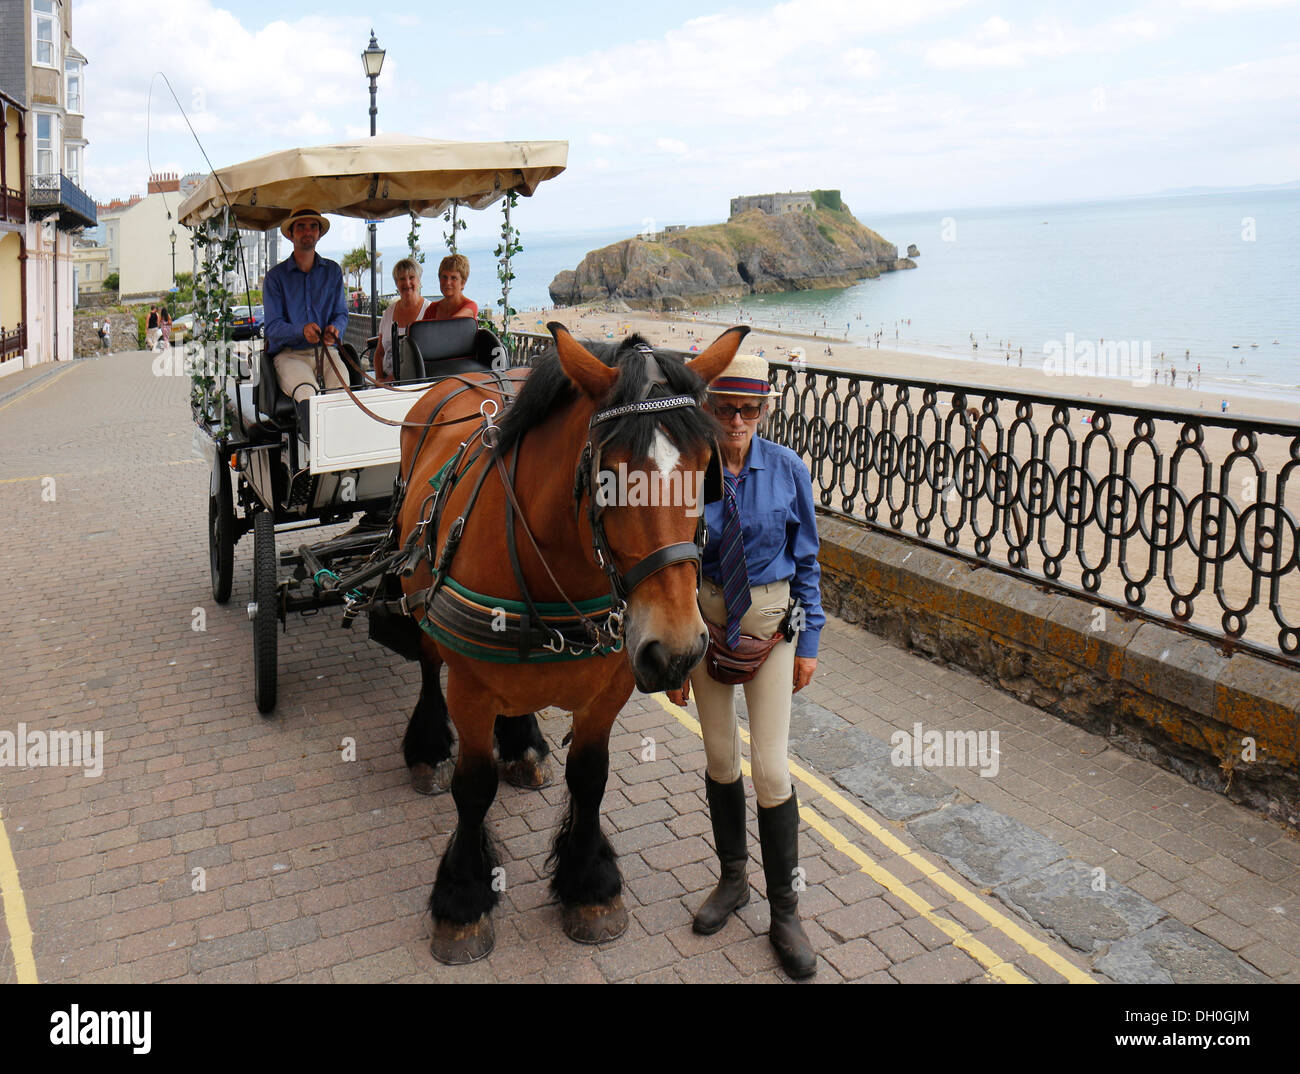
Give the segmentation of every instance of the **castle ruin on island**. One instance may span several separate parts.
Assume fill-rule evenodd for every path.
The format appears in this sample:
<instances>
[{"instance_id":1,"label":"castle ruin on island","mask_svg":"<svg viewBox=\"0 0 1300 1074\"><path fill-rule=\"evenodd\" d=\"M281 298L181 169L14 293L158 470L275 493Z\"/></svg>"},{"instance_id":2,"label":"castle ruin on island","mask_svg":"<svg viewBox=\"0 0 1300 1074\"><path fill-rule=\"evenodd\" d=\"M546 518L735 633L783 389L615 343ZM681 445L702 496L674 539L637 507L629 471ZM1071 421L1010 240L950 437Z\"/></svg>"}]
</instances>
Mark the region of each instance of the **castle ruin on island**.
<instances>
[{"instance_id":1,"label":"castle ruin on island","mask_svg":"<svg viewBox=\"0 0 1300 1074\"><path fill-rule=\"evenodd\" d=\"M812 191L775 193L734 197L730 202L730 220L745 212L757 209L772 216L790 212L811 211L815 205Z\"/></svg>"}]
</instances>

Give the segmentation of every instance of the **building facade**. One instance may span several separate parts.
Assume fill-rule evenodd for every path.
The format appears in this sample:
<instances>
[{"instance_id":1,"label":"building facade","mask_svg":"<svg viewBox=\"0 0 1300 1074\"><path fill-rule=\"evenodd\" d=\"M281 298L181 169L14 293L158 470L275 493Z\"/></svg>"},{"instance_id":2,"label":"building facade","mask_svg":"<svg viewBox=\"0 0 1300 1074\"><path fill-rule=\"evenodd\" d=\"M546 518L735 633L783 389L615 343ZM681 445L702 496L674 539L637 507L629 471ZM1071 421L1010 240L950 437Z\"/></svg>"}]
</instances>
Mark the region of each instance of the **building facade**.
<instances>
[{"instance_id":1,"label":"building facade","mask_svg":"<svg viewBox=\"0 0 1300 1074\"><path fill-rule=\"evenodd\" d=\"M72 313L75 293L73 237L96 222L95 205L82 188L85 160L86 58L72 45L71 0L0 0L0 23L5 30L0 48L0 90L26 109L19 150L25 188L26 214L21 255L25 308L21 362L14 356L0 366L0 372L53 360L72 358Z\"/></svg>"},{"instance_id":2,"label":"building facade","mask_svg":"<svg viewBox=\"0 0 1300 1074\"><path fill-rule=\"evenodd\" d=\"M813 209L814 204L810 191L798 192L778 193L731 198L729 217L733 218L747 211L756 210L772 215Z\"/></svg>"},{"instance_id":3,"label":"building facade","mask_svg":"<svg viewBox=\"0 0 1300 1074\"><path fill-rule=\"evenodd\" d=\"M107 273L119 273L119 293L124 300L161 294L173 286L173 272L188 272L192 270L193 255L189 229L179 224L176 211L184 197L180 178L174 173L153 175L148 182L146 195L100 205L98 209L100 241L107 250L105 264Z\"/></svg>"},{"instance_id":4,"label":"building facade","mask_svg":"<svg viewBox=\"0 0 1300 1074\"><path fill-rule=\"evenodd\" d=\"M25 274L27 217L25 187L26 108L19 100L0 90L0 254L0 371L21 368L26 338L27 311Z\"/></svg>"}]
</instances>

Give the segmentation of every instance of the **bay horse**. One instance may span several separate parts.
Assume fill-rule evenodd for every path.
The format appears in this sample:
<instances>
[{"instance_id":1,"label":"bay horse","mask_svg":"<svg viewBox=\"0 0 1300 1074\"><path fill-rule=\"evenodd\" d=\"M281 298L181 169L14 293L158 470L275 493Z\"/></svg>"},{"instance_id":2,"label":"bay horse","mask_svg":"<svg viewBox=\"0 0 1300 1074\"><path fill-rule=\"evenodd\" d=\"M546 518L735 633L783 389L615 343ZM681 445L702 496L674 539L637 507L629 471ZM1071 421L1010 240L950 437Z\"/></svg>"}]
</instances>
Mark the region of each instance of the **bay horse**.
<instances>
[{"instance_id":1,"label":"bay horse","mask_svg":"<svg viewBox=\"0 0 1300 1074\"><path fill-rule=\"evenodd\" d=\"M421 624L420 659L425 690L439 696L439 667L448 666L446 707L460 740L451 786L458 824L443 854L429 901L433 922L431 953L447 965L469 963L487 955L495 942L490 914L498 901L498 858L483 821L499 786L492 734L550 704L572 712L571 743L564 772L570 798L547 861L566 933L577 942L598 943L618 937L628 925L616 855L600 827L599 809L608 777L610 726L635 687L647 693L677 687L703 655L708 636L696 602L703 503L686 496L600 496L615 471L631 486L700 490L714 457L715 422L700 408L706 385L732 360L748 328L732 327L689 363L650 348L639 335L589 350L555 322L547 325L555 343L538 361L497 426L491 419L503 396L487 373L471 388L469 377L436 385L413 407L401 436L403 474L410 474L398 520L403 548L413 536L426 549L416 570L401 581L410 612ZM453 421L485 414L476 434Z\"/></svg>"}]
</instances>

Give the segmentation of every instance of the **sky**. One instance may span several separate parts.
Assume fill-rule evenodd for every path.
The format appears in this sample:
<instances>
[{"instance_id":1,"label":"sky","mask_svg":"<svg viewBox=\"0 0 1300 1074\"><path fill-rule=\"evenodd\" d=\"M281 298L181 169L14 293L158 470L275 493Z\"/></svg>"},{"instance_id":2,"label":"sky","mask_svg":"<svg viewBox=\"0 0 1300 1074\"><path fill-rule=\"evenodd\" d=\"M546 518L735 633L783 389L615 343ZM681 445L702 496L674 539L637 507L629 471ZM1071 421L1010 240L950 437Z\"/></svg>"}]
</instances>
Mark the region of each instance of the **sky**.
<instances>
[{"instance_id":1,"label":"sky","mask_svg":"<svg viewBox=\"0 0 1300 1074\"><path fill-rule=\"evenodd\" d=\"M441 4L409 9L378 0L364 16L335 0L283 0L274 6L242 0L72 0L72 42L90 60L86 75L86 189L99 200L142 192L150 171L207 171L167 81L216 167L276 150L369 133L369 93L360 58L372 28L387 55L378 86L379 130L448 139L566 139L569 169L523 203L518 220L526 229L575 232L724 220L733 194L836 187L861 221L883 213L1053 202L1142 194L1183 187L1281 183L1300 179L1300 0L1202 0L1117 3L977 3L960 0L815 0L710 6L700 0L665 0L620 9L612 2ZM380 244L404 243L405 223L384 224Z\"/></svg>"}]
</instances>

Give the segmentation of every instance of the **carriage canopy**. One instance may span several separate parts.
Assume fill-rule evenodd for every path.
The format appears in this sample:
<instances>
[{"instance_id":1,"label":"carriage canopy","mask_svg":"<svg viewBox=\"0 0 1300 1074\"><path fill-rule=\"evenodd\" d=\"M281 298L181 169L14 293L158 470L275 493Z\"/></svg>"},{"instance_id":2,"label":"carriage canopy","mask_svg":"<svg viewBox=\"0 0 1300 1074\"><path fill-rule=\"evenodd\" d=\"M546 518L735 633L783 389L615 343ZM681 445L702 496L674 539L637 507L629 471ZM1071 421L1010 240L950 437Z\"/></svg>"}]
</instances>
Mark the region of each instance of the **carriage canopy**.
<instances>
[{"instance_id":1,"label":"carriage canopy","mask_svg":"<svg viewBox=\"0 0 1300 1074\"><path fill-rule=\"evenodd\" d=\"M439 140L396 134L384 134L321 146L278 151L215 171L182 204L178 215L183 225L193 227L231 207L234 223L243 228L265 230L279 225L296 207L310 205L325 213L370 220L406 215L437 216L454 200L475 209L485 208L512 190L529 197L542 182L557 175L567 167L567 141L468 142Z\"/></svg>"}]
</instances>

